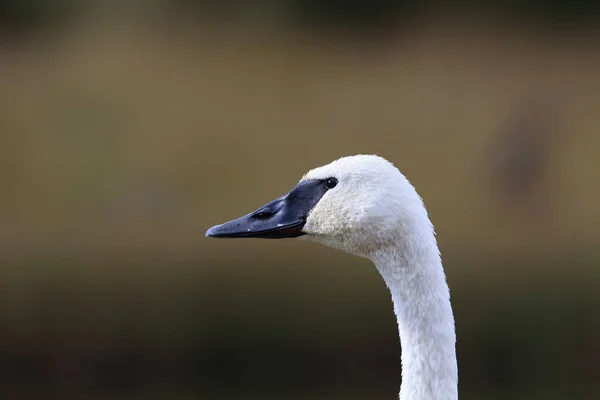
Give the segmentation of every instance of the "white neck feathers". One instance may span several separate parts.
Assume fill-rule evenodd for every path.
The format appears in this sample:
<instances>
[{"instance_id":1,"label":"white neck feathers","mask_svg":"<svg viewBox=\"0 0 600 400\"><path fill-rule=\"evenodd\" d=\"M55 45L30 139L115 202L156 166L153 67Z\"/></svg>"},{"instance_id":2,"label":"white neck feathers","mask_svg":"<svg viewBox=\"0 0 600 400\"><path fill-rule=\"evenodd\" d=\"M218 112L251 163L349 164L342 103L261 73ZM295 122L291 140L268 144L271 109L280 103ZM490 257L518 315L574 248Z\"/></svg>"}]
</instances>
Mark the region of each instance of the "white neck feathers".
<instances>
[{"instance_id":1,"label":"white neck feathers","mask_svg":"<svg viewBox=\"0 0 600 400\"><path fill-rule=\"evenodd\" d=\"M431 223L425 213L426 221L418 221L402 231L402 239L390 247L382 249L370 258L376 265L391 293L398 324L402 351L402 383L400 391L400 400L454 400L458 398L457 387L458 375L455 348L456 339L453 315L450 302L449 291Z\"/></svg>"},{"instance_id":2,"label":"white neck feathers","mask_svg":"<svg viewBox=\"0 0 600 400\"><path fill-rule=\"evenodd\" d=\"M421 198L407 179L389 162L378 156L358 155L337 160L328 165L311 170L303 179L327 179L333 176L339 181L338 185L323 196L309 214L303 229L309 239L370 259L375 263L391 293L398 324L402 349L402 384L400 392L400 400L457 400L457 370L454 322L448 289L433 228Z\"/></svg>"}]
</instances>

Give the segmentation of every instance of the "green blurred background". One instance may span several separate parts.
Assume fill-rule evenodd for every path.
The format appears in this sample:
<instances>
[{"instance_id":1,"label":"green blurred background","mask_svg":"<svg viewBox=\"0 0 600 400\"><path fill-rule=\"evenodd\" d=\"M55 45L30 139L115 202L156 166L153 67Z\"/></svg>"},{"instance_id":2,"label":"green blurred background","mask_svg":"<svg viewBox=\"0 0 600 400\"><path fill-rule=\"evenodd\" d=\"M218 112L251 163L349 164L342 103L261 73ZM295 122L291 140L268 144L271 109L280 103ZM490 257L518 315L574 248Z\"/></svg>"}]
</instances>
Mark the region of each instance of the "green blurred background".
<instances>
[{"instance_id":1,"label":"green blurred background","mask_svg":"<svg viewBox=\"0 0 600 400\"><path fill-rule=\"evenodd\" d=\"M284 399L395 399L400 383L400 348L389 294L375 268L367 261L303 241L220 241L204 239L206 228L250 211L290 189L307 170L350 153L377 153L393 161L418 188L435 223L449 281L457 324L461 399L600 399L600 180L600 3L581 1L455 1L452 7L442 1L188 0L3 0L0 4L0 391L1 398Z\"/></svg>"}]
</instances>

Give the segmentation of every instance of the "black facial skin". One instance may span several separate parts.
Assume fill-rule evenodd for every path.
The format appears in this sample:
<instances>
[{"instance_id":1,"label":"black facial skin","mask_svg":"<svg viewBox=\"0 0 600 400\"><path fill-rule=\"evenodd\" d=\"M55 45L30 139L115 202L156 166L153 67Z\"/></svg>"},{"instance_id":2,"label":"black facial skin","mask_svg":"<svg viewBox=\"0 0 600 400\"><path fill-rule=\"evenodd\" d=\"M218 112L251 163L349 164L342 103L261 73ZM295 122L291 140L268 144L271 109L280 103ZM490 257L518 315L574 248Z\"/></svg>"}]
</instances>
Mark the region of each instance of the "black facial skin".
<instances>
[{"instance_id":1,"label":"black facial skin","mask_svg":"<svg viewBox=\"0 0 600 400\"><path fill-rule=\"evenodd\" d=\"M337 184L337 179L333 178L318 180L306 180L299 183L286 195L276 199L255 211L243 217L210 228L206 233L206 237L223 238L260 238L273 239L298 237L305 234L302 230L308 215L328 190L333 189Z\"/></svg>"}]
</instances>

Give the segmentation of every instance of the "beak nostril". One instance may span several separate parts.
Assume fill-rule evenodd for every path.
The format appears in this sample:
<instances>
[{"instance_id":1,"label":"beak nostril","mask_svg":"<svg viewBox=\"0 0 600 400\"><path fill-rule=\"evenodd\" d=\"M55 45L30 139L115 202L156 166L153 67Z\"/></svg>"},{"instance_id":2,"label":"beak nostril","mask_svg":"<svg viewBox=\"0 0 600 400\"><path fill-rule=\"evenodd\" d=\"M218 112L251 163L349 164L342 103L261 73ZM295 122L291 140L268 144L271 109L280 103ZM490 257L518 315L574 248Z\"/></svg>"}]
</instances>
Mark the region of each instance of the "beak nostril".
<instances>
[{"instance_id":1,"label":"beak nostril","mask_svg":"<svg viewBox=\"0 0 600 400\"><path fill-rule=\"evenodd\" d=\"M270 211L261 211L251 216L254 218L260 220L266 219L272 216L274 213Z\"/></svg>"}]
</instances>

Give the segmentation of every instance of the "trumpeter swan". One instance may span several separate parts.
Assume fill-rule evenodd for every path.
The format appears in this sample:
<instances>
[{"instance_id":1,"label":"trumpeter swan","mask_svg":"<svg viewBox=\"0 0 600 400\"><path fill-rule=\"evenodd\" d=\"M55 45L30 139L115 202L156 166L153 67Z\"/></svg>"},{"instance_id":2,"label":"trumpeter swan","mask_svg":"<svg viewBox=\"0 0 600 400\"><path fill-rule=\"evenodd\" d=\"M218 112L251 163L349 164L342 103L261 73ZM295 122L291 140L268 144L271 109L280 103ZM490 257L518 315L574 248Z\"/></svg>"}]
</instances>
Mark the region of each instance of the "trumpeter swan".
<instances>
[{"instance_id":1,"label":"trumpeter swan","mask_svg":"<svg viewBox=\"0 0 600 400\"><path fill-rule=\"evenodd\" d=\"M357 155L343 158L308 172L290 192L245 216L210 228L206 233L206 237L227 238L284 238L301 237L369 259L375 264L391 293L399 330L402 353L402 381L400 391L400 400L444 400L457 399L458 374L455 347L455 330L449 292L433 228L421 198L410 183L393 164L376 155Z\"/></svg>"}]
</instances>

